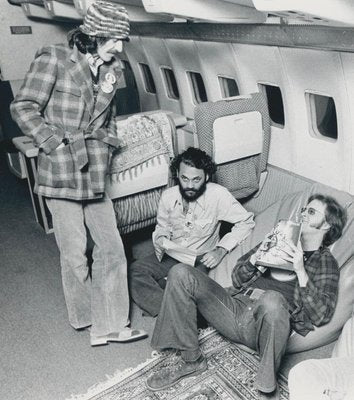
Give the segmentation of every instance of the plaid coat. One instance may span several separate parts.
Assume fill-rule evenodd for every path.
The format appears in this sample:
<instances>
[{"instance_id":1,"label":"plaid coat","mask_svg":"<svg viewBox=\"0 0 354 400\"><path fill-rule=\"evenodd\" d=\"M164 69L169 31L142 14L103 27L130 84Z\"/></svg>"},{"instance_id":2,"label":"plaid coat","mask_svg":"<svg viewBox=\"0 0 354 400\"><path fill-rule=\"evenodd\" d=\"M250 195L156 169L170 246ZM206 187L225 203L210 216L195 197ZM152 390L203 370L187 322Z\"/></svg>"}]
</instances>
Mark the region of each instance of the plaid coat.
<instances>
[{"instance_id":1,"label":"plaid coat","mask_svg":"<svg viewBox=\"0 0 354 400\"><path fill-rule=\"evenodd\" d=\"M43 48L38 51L22 86L11 105L12 116L26 136L30 136L39 149L38 160L38 176L35 191L43 196L79 200L101 198L104 192L104 179L110 162L112 150L119 145L115 134L114 125L115 112L112 100L117 89L125 86L121 63L115 60L108 64L104 63L100 68L98 92L96 102L94 98L91 73L86 57L77 50L64 45L55 45ZM116 77L111 93L105 93L102 89L102 83L113 77L106 73L112 74ZM57 149L64 139L65 146Z\"/></svg>"}]
</instances>

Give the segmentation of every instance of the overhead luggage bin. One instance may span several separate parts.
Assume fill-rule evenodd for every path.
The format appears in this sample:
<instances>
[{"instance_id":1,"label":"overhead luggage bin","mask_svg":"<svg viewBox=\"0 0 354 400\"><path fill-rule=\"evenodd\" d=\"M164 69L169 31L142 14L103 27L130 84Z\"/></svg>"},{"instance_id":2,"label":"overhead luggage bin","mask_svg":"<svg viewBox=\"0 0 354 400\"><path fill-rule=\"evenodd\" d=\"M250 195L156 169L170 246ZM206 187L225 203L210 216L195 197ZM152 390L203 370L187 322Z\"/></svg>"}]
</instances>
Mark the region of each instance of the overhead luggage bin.
<instances>
[{"instance_id":1,"label":"overhead luggage bin","mask_svg":"<svg viewBox=\"0 0 354 400\"><path fill-rule=\"evenodd\" d=\"M35 0L32 2L27 2L29 1L23 2L21 3L21 7L26 17L31 18L49 19L53 19L46 9L45 9L43 0Z\"/></svg>"},{"instance_id":2,"label":"overhead luggage bin","mask_svg":"<svg viewBox=\"0 0 354 400\"><path fill-rule=\"evenodd\" d=\"M266 21L267 14L258 11L253 7L247 6L250 2L246 0L239 0L246 5L235 4L222 0L142 0L145 10L151 13L163 13L197 21L202 21L226 23L261 23Z\"/></svg>"},{"instance_id":3,"label":"overhead luggage bin","mask_svg":"<svg viewBox=\"0 0 354 400\"><path fill-rule=\"evenodd\" d=\"M47 11L44 6L44 0L12 0L11 3L12 4L16 5L20 5L25 16L28 18L53 20L52 16Z\"/></svg>"},{"instance_id":4,"label":"overhead luggage bin","mask_svg":"<svg viewBox=\"0 0 354 400\"><path fill-rule=\"evenodd\" d=\"M60 1L56 0L44 0L44 5L49 14L57 19L63 19L82 20L82 14L81 16L75 7L73 0L66 1L64 0Z\"/></svg>"},{"instance_id":5,"label":"overhead luggage bin","mask_svg":"<svg viewBox=\"0 0 354 400\"><path fill-rule=\"evenodd\" d=\"M129 1L114 1L110 1L123 5L127 9L130 21L133 22L169 22L173 20L173 16L163 15L157 15L151 14L145 11L143 7L136 4L125 4ZM85 16L87 8L96 0L74 0L75 7L80 15Z\"/></svg>"},{"instance_id":6,"label":"overhead luggage bin","mask_svg":"<svg viewBox=\"0 0 354 400\"><path fill-rule=\"evenodd\" d=\"M351 0L320 0L322 1L314 0L253 0L254 5L257 10L273 14L288 20L288 22L320 24L338 26L354 26L354 2ZM235 1L236 3L240 0L226 0L229 1Z\"/></svg>"}]
</instances>

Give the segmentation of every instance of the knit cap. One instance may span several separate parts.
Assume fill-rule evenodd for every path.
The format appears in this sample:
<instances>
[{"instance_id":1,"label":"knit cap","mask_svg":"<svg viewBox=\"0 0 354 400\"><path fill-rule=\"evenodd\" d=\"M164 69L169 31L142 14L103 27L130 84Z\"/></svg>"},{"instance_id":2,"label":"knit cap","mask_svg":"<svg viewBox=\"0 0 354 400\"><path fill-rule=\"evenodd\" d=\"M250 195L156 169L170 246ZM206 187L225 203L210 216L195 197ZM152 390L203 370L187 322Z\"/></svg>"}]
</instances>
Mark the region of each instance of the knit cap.
<instances>
[{"instance_id":1,"label":"knit cap","mask_svg":"<svg viewBox=\"0 0 354 400\"><path fill-rule=\"evenodd\" d=\"M83 24L79 27L82 32L90 36L105 37L109 38L124 39L128 37L130 30L129 17L126 8L116 3L113 3L109 1L97 0L88 9L83 21Z\"/></svg>"}]
</instances>

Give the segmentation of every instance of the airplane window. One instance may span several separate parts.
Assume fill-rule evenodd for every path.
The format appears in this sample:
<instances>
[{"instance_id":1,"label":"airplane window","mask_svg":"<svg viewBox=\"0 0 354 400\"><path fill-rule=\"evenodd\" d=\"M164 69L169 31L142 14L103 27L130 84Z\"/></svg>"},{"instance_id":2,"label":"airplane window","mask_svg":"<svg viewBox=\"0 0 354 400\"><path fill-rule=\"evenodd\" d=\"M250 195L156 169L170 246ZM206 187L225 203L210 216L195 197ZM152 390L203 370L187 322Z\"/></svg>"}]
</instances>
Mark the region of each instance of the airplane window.
<instances>
[{"instance_id":1,"label":"airplane window","mask_svg":"<svg viewBox=\"0 0 354 400\"><path fill-rule=\"evenodd\" d=\"M278 86L263 84L259 84L260 89L267 97L269 113L271 121L271 125L281 128L284 128L285 123L284 110L282 95L280 88Z\"/></svg>"},{"instance_id":2,"label":"airplane window","mask_svg":"<svg viewBox=\"0 0 354 400\"><path fill-rule=\"evenodd\" d=\"M126 86L117 90L118 96L115 97L116 107L116 115L125 115L130 114L137 113L141 111L140 107L139 94L136 82L133 71L129 62L125 60L121 60L124 66L123 71ZM120 99L126 99L123 101Z\"/></svg>"},{"instance_id":3,"label":"airplane window","mask_svg":"<svg viewBox=\"0 0 354 400\"><path fill-rule=\"evenodd\" d=\"M130 80L129 84L137 88L137 85L132 68L129 62L125 60L121 60L123 64L125 70L125 74L128 75L129 75Z\"/></svg>"},{"instance_id":4,"label":"airplane window","mask_svg":"<svg viewBox=\"0 0 354 400\"><path fill-rule=\"evenodd\" d=\"M218 76L218 78L223 98L238 96L240 93L235 79L228 78L226 77Z\"/></svg>"},{"instance_id":5,"label":"airplane window","mask_svg":"<svg viewBox=\"0 0 354 400\"><path fill-rule=\"evenodd\" d=\"M203 80L203 79L200 73L192 72L187 72L189 76L190 80L193 90L194 97L194 101L199 104L199 103L206 102L207 100L207 96L205 86Z\"/></svg>"},{"instance_id":6,"label":"airplane window","mask_svg":"<svg viewBox=\"0 0 354 400\"><path fill-rule=\"evenodd\" d=\"M327 96L310 93L306 93L308 103L310 108L311 124L311 130L316 136L320 136L331 139L337 140L338 136L337 116L335 103L333 98Z\"/></svg>"},{"instance_id":7,"label":"airplane window","mask_svg":"<svg viewBox=\"0 0 354 400\"><path fill-rule=\"evenodd\" d=\"M143 63L139 63L144 79L145 86L145 90L150 93L156 93L156 88L151 71L148 65Z\"/></svg>"},{"instance_id":8,"label":"airplane window","mask_svg":"<svg viewBox=\"0 0 354 400\"><path fill-rule=\"evenodd\" d=\"M179 99L179 97L180 97L176 79L173 70L168 68L162 68L164 75L167 88L167 93L169 98L175 99Z\"/></svg>"}]
</instances>

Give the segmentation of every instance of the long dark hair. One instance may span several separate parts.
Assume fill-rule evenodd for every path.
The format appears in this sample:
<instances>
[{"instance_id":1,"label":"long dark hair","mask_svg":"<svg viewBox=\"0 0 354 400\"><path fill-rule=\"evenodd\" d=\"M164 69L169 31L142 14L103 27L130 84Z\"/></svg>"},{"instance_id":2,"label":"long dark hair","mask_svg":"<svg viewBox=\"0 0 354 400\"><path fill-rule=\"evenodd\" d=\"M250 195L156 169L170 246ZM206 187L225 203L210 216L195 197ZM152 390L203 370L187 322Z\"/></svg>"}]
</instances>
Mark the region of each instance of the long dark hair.
<instances>
[{"instance_id":1,"label":"long dark hair","mask_svg":"<svg viewBox=\"0 0 354 400\"><path fill-rule=\"evenodd\" d=\"M202 169L206 175L210 178L216 171L216 166L211 157L205 152L197 148L190 147L182 153L176 156L172 161L170 167L173 177L177 176L181 162L183 162L187 165L198 169Z\"/></svg>"},{"instance_id":2,"label":"long dark hair","mask_svg":"<svg viewBox=\"0 0 354 400\"><path fill-rule=\"evenodd\" d=\"M313 194L308 200L308 204L313 200L318 200L326 205L325 215L327 223L330 225L330 229L325 235L323 241L323 245L328 246L332 244L341 237L344 227L347 221L347 215L346 211L333 197L320 194Z\"/></svg>"},{"instance_id":3,"label":"long dark hair","mask_svg":"<svg viewBox=\"0 0 354 400\"><path fill-rule=\"evenodd\" d=\"M82 32L79 28L75 28L68 33L68 43L70 48L74 48L74 44L82 54L90 53L92 54L96 52L97 48L97 43L98 45L97 38L94 36L90 36Z\"/></svg>"}]
</instances>

